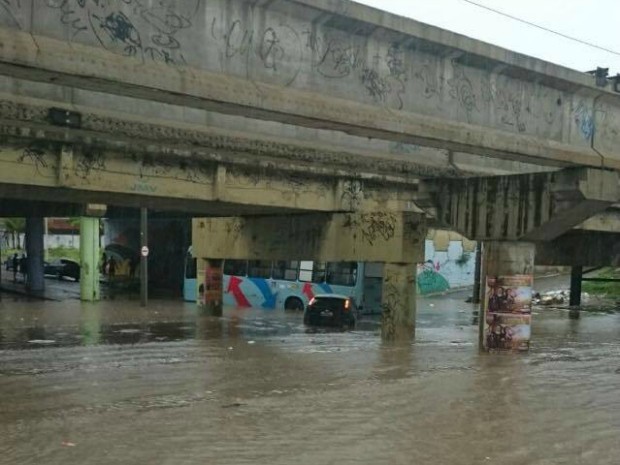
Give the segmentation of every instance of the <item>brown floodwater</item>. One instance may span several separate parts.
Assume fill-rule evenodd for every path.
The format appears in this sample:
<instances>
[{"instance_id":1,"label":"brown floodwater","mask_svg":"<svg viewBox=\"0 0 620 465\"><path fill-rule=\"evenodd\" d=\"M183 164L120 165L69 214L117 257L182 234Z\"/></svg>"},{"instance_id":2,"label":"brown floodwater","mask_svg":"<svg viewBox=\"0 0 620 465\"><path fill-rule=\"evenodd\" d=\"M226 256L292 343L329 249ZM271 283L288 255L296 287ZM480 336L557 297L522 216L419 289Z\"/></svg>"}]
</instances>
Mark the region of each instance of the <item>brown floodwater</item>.
<instances>
[{"instance_id":1,"label":"brown floodwater","mask_svg":"<svg viewBox=\"0 0 620 465\"><path fill-rule=\"evenodd\" d=\"M458 296L419 300L417 341L399 346L381 343L378 323L371 319L349 332L307 331L298 312L227 309L222 319L198 315L193 305L173 302L154 302L145 310L135 302L108 301L93 305L77 302L29 302L5 296L0 303L0 464L361 464L619 464L620 448L620 313L584 311L579 319L571 319L564 309L536 309L531 353L518 355L480 354L477 348L477 328L472 318L472 307Z\"/></svg>"}]
</instances>

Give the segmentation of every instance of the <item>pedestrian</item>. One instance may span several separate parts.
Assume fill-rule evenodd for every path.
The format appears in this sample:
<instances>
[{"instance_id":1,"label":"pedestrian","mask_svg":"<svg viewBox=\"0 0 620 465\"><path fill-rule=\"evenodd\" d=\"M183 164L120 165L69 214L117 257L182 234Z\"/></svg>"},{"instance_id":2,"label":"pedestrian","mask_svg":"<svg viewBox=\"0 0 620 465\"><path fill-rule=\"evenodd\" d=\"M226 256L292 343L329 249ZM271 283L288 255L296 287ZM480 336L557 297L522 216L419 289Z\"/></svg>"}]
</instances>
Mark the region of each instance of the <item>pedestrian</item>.
<instances>
[{"instance_id":1,"label":"pedestrian","mask_svg":"<svg viewBox=\"0 0 620 465\"><path fill-rule=\"evenodd\" d=\"M12 258L13 281L15 284L17 280L17 276L19 265L19 260L18 255L19 254L15 253Z\"/></svg>"},{"instance_id":2,"label":"pedestrian","mask_svg":"<svg viewBox=\"0 0 620 465\"><path fill-rule=\"evenodd\" d=\"M115 257L110 257L110 259L108 261L108 278L111 279L115 276L116 266L117 264L115 259L113 258Z\"/></svg>"},{"instance_id":3,"label":"pedestrian","mask_svg":"<svg viewBox=\"0 0 620 465\"><path fill-rule=\"evenodd\" d=\"M102 257L102 259L100 267L100 271L102 275L105 275L106 271L107 261L107 256L105 252L103 252Z\"/></svg>"},{"instance_id":4,"label":"pedestrian","mask_svg":"<svg viewBox=\"0 0 620 465\"><path fill-rule=\"evenodd\" d=\"M137 268L138 261L139 260L134 257L133 256L130 260L129 269L130 267L130 277L133 278L135 277L136 268Z\"/></svg>"},{"instance_id":5,"label":"pedestrian","mask_svg":"<svg viewBox=\"0 0 620 465\"><path fill-rule=\"evenodd\" d=\"M25 254L22 254L22 256L19 261L19 270L22 275L24 284L27 282L28 267L27 263L27 259Z\"/></svg>"}]
</instances>

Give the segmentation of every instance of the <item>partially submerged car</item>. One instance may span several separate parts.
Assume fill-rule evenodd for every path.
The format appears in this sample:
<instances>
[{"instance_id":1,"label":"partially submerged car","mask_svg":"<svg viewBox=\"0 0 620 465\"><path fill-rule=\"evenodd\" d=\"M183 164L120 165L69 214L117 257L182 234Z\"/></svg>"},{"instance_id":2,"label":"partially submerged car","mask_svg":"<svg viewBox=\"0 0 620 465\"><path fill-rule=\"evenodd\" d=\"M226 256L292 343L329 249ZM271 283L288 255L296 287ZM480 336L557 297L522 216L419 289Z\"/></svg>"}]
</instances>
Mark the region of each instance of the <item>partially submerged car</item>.
<instances>
[{"instance_id":1,"label":"partially submerged car","mask_svg":"<svg viewBox=\"0 0 620 465\"><path fill-rule=\"evenodd\" d=\"M64 277L69 277L78 282L80 278L80 265L76 262L72 260L68 259L60 258L62 259L56 259L49 262L44 262L44 275L51 275L61 279Z\"/></svg>"},{"instance_id":2,"label":"partially submerged car","mask_svg":"<svg viewBox=\"0 0 620 465\"><path fill-rule=\"evenodd\" d=\"M340 327L355 327L357 312L357 307L353 299L344 295L332 294L317 295L311 299L304 313L304 324L309 325Z\"/></svg>"}]
</instances>

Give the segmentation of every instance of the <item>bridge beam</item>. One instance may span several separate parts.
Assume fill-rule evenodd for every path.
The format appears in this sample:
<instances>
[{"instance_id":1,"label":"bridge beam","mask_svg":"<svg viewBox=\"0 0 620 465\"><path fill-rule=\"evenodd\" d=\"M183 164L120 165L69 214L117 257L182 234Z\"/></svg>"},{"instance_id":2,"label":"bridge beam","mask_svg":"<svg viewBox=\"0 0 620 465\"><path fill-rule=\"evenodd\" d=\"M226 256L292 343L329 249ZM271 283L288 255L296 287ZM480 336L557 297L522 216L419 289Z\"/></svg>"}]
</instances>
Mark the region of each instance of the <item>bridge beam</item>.
<instances>
[{"instance_id":1,"label":"bridge beam","mask_svg":"<svg viewBox=\"0 0 620 465\"><path fill-rule=\"evenodd\" d=\"M277 165L261 169L244 168L188 156L153 157L144 153L126 153L52 144L5 145L0 152L0 192L8 198L39 200L56 199L74 201L78 194L83 202L136 206L153 204L164 210L169 203L171 209L201 211L205 214L233 214L239 211L260 214L288 211L322 211L411 210L414 185L397 185L357 179L351 173L345 177L329 176L307 169L304 174L279 170Z\"/></svg>"},{"instance_id":2,"label":"bridge beam","mask_svg":"<svg viewBox=\"0 0 620 465\"><path fill-rule=\"evenodd\" d=\"M557 172L502 176L423 181L418 198L419 205L435 216L438 222L461 233L472 240L546 241L556 238L594 215L607 209L620 198L617 172L588 168L568 168Z\"/></svg>"},{"instance_id":3,"label":"bridge beam","mask_svg":"<svg viewBox=\"0 0 620 465\"><path fill-rule=\"evenodd\" d=\"M266 83L253 82L235 76L194 69L182 80L177 69L161 63L151 63L110 53L104 49L0 28L0 73L17 78L56 83L87 90L134 97L206 110L316 128L328 128L355 135L452 150L526 161L537 160L552 164L572 164L580 159L584 165L601 166L600 157L592 150L576 148L568 144L544 141L457 121L444 120L414 113L386 111L375 106ZM620 167L620 161L611 158L606 165ZM376 118L379 110L382 117Z\"/></svg>"},{"instance_id":4,"label":"bridge beam","mask_svg":"<svg viewBox=\"0 0 620 465\"><path fill-rule=\"evenodd\" d=\"M536 243L536 264L544 266L569 266L594 267L605 266L620 267L620 233L573 230L551 241Z\"/></svg>"},{"instance_id":5,"label":"bridge beam","mask_svg":"<svg viewBox=\"0 0 620 465\"><path fill-rule=\"evenodd\" d=\"M194 252L196 256L213 259L313 260L318 261L359 261L405 263L417 263L423 261L426 229L422 215L409 213L374 212L370 213L334 214L301 214L297 215L235 218L194 218L192 232Z\"/></svg>"}]
</instances>

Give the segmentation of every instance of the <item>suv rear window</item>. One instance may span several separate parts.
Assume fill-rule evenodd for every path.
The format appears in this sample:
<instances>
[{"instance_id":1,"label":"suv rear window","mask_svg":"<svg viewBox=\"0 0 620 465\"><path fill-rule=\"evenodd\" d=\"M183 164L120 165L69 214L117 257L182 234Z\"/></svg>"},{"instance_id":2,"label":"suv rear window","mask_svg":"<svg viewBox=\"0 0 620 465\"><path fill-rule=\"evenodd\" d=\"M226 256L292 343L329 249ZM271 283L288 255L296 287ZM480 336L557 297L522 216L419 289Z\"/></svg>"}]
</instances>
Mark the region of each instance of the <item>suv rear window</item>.
<instances>
[{"instance_id":1,"label":"suv rear window","mask_svg":"<svg viewBox=\"0 0 620 465\"><path fill-rule=\"evenodd\" d=\"M341 298L331 298L325 297L323 298L315 298L315 300L311 306L311 308L316 309L343 309L345 304L346 300Z\"/></svg>"}]
</instances>

